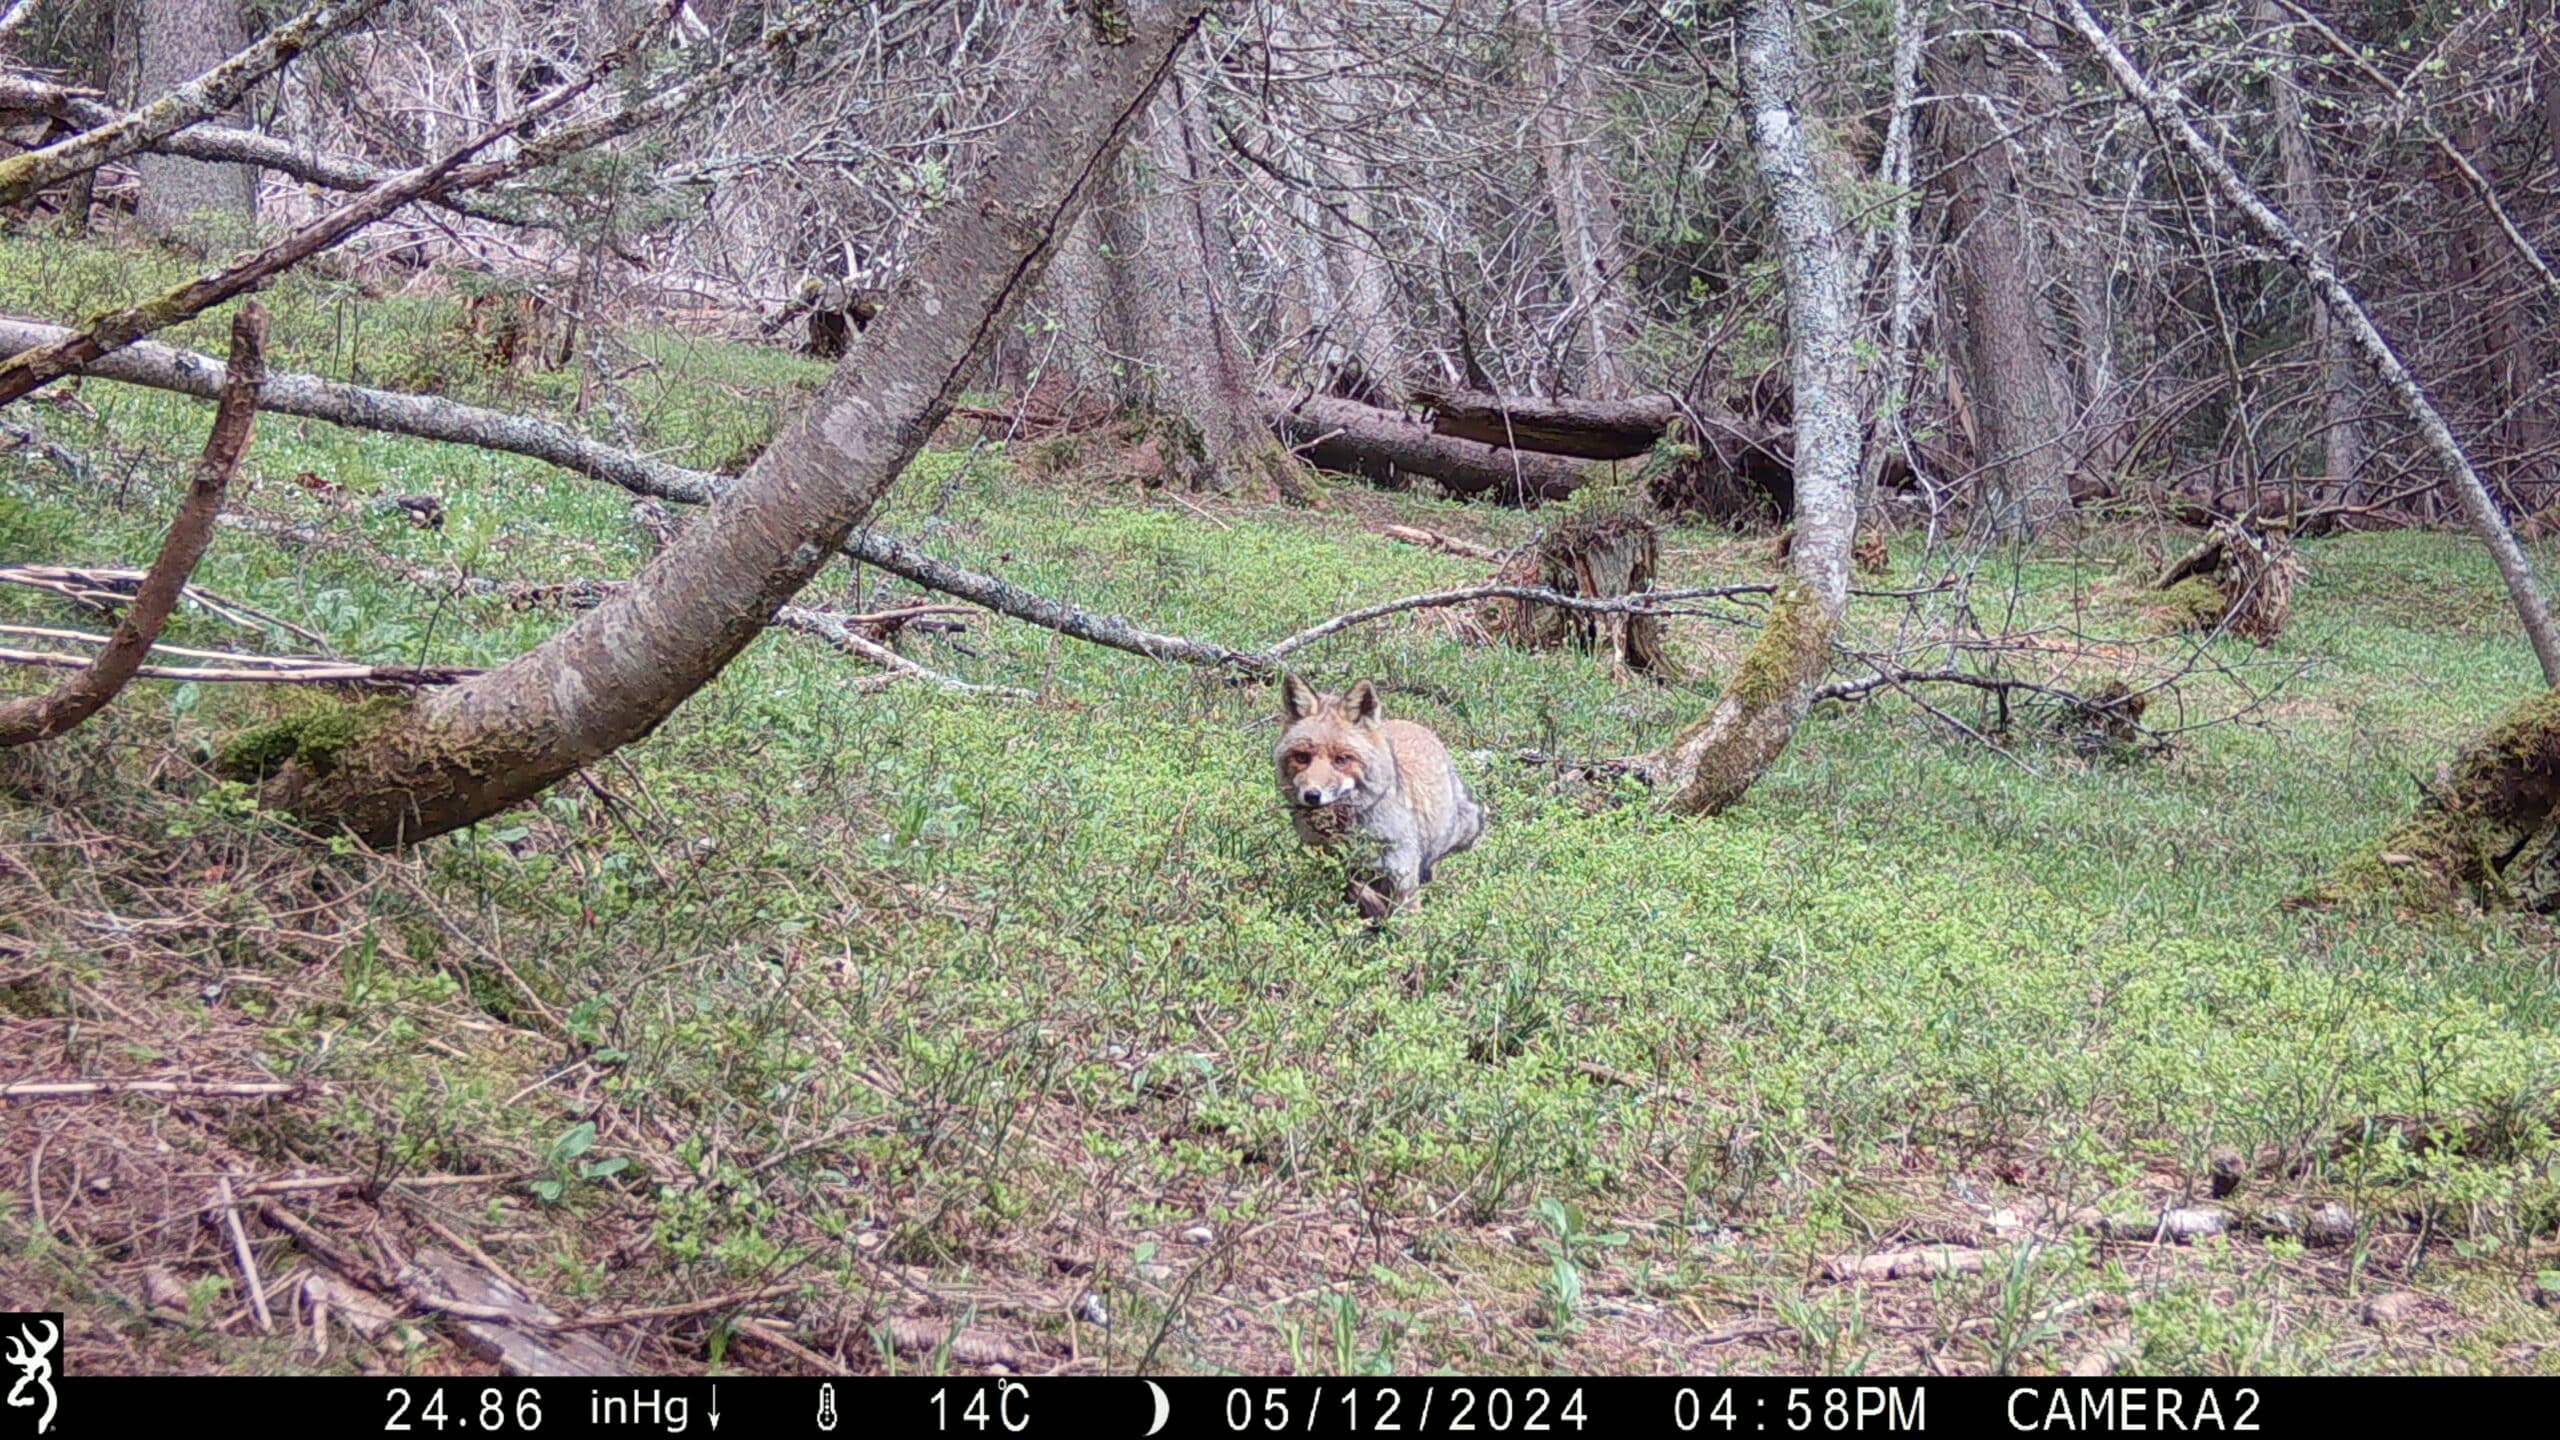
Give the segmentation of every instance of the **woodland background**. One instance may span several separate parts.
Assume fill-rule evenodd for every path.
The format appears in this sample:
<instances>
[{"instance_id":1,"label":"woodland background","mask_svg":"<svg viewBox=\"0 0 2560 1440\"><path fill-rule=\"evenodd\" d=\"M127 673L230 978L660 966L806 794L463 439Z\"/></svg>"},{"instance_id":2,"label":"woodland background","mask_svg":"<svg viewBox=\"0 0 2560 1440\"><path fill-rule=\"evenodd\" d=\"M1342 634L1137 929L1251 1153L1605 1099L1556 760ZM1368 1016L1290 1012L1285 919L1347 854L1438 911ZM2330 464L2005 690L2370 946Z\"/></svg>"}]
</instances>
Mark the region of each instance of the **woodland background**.
<instances>
[{"instance_id":1,"label":"woodland background","mask_svg":"<svg viewBox=\"0 0 2560 1440\"><path fill-rule=\"evenodd\" d=\"M75 1369L1063 1370L2550 1371L2560 1293L2559 646L2539 590L2559 524L2560 15L2549 5L1379 0L1132 4L22 0L1 10L0 807L0 1288L68 1309ZM1266 762L1282 666L1336 689L1364 676L1447 738L1496 827L1389 925L1361 925L1273 803Z\"/></svg>"}]
</instances>

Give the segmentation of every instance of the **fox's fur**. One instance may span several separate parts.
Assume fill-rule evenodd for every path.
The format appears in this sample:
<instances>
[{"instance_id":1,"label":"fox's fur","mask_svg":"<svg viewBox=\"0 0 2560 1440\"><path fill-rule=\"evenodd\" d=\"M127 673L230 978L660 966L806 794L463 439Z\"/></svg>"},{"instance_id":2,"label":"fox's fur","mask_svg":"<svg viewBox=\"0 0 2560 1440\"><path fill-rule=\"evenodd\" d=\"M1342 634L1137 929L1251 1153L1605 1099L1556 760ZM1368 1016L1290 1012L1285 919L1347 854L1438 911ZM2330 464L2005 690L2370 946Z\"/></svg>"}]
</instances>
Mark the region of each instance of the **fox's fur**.
<instances>
[{"instance_id":1,"label":"fox's fur","mask_svg":"<svg viewBox=\"0 0 2560 1440\"><path fill-rule=\"evenodd\" d=\"M1375 687L1365 679L1343 695L1321 694L1292 674L1281 681L1284 731L1273 753L1278 782L1301 840L1325 851L1339 850L1348 835L1364 836L1384 853L1372 866L1355 862L1350 896L1372 918L1410 904L1439 861L1472 846L1483 834L1486 815L1454 768L1447 750L1432 730L1411 721L1383 719ZM1384 881L1383 896L1365 881Z\"/></svg>"}]
</instances>

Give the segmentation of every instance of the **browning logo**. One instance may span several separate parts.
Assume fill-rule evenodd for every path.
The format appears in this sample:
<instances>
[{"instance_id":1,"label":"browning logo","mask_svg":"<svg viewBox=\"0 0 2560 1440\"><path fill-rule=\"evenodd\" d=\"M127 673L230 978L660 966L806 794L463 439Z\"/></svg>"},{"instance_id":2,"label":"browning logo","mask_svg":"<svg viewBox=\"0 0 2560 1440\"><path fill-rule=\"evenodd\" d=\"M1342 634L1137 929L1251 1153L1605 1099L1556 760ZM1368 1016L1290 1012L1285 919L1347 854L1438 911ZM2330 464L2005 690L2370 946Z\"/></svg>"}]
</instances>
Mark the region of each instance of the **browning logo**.
<instances>
[{"instance_id":1,"label":"browning logo","mask_svg":"<svg viewBox=\"0 0 2560 1440\"><path fill-rule=\"evenodd\" d=\"M32 1434L48 1434L56 1410L57 1398L53 1383L61 1336L61 1315L54 1313L0 1313L0 1359L19 1372L6 1394L6 1405L13 1408L38 1408Z\"/></svg>"}]
</instances>

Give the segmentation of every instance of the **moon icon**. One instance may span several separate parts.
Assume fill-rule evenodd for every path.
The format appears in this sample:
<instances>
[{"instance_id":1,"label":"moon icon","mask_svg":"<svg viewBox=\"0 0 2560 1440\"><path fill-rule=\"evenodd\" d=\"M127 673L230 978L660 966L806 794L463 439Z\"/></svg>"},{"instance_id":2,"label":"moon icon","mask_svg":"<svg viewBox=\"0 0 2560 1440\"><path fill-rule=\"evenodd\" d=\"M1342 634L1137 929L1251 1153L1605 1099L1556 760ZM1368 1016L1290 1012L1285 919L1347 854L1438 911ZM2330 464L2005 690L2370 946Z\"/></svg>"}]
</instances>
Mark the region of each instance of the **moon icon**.
<instances>
[{"instance_id":1,"label":"moon icon","mask_svg":"<svg viewBox=\"0 0 2560 1440\"><path fill-rule=\"evenodd\" d=\"M1151 1426L1144 1434L1152 1437L1162 1431L1169 1417L1170 1411L1169 1397L1155 1381L1147 1380L1146 1384L1152 1395L1154 1406L1154 1418Z\"/></svg>"}]
</instances>

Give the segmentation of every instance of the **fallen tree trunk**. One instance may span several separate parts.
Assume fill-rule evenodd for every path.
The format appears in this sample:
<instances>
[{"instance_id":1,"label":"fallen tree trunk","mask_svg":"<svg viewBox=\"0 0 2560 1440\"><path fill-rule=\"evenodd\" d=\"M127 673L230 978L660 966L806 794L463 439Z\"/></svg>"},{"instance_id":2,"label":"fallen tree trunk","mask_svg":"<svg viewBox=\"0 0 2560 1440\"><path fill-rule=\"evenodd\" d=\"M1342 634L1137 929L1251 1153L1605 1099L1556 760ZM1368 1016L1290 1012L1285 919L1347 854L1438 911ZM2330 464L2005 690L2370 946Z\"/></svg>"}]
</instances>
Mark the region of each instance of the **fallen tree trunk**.
<instances>
[{"instance_id":1,"label":"fallen tree trunk","mask_svg":"<svg viewBox=\"0 0 2560 1440\"><path fill-rule=\"evenodd\" d=\"M1417 391L1416 400L1431 411L1430 427L1435 434L1512 448L1597 460L1625 459L1645 454L1661 441L1679 411L1677 401L1667 396L1647 396L1618 401L1514 397L1426 388Z\"/></svg>"},{"instance_id":2,"label":"fallen tree trunk","mask_svg":"<svg viewBox=\"0 0 2560 1440\"><path fill-rule=\"evenodd\" d=\"M1456 496L1491 496L1516 505L1567 498L1600 471L1558 457L1435 434L1429 424L1399 412L1326 396L1298 397L1268 390L1261 396L1267 421L1300 456L1321 469L1358 475L1392 487L1420 478L1431 479Z\"/></svg>"},{"instance_id":3,"label":"fallen tree trunk","mask_svg":"<svg viewBox=\"0 0 2560 1440\"><path fill-rule=\"evenodd\" d=\"M687 505L710 505L730 482L726 477L615 448L553 422L429 396L373 389L294 372L270 372L260 393L260 409L354 427L524 456L619 486L632 494ZM1070 636L1151 659L1214 667L1250 664L1252 656L1212 643L1146 631L1116 616L1099 615L935 557L892 537L865 530L849 535L841 550L847 559L886 571L919 585ZM226 367L208 355L142 341L82 367L89 376L210 399L222 393ZM0 318L0 358L57 341L73 333L65 328Z\"/></svg>"}]
</instances>

